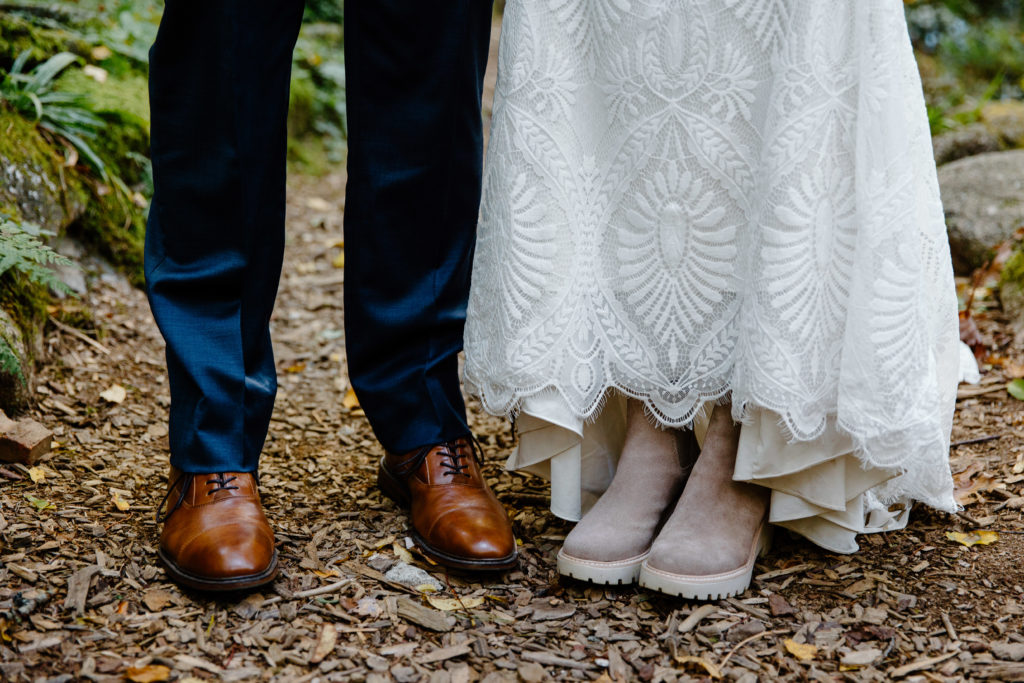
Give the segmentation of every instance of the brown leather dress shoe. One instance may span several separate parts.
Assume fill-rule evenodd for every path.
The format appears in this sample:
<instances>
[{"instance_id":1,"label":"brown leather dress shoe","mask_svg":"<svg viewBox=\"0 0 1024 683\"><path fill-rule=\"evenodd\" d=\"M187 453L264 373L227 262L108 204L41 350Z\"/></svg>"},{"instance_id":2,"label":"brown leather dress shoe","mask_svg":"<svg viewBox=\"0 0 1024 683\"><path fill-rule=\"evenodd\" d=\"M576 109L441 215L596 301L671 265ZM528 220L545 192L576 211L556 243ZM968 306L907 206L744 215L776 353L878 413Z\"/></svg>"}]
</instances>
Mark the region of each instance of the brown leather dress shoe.
<instances>
[{"instance_id":1,"label":"brown leather dress shoe","mask_svg":"<svg viewBox=\"0 0 1024 683\"><path fill-rule=\"evenodd\" d=\"M255 476L251 473L185 474L172 469L171 484L164 502L170 506L163 522L158 553L171 579L183 585L202 590L238 590L256 587L272 581L278 573L278 560L273 533L262 510Z\"/></svg>"},{"instance_id":2,"label":"brown leather dress shoe","mask_svg":"<svg viewBox=\"0 0 1024 683\"><path fill-rule=\"evenodd\" d=\"M507 513L483 479L473 443L466 437L451 442L425 447L404 455L387 454L379 461L378 484L383 492L402 506L409 507L414 539L426 555L446 567L469 570L504 570L516 566L518 559L517 546Z\"/></svg>"}]
</instances>

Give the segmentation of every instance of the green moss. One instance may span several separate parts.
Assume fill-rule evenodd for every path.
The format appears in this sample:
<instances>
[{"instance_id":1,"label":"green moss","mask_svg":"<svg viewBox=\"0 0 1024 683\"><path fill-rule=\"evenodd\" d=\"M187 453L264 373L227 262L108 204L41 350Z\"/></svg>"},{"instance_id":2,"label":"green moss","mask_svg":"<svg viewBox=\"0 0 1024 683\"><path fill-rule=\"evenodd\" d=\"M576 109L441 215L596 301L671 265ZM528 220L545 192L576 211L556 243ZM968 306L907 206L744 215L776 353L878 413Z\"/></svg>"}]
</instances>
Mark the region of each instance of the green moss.
<instances>
[{"instance_id":1,"label":"green moss","mask_svg":"<svg viewBox=\"0 0 1024 683\"><path fill-rule=\"evenodd\" d=\"M83 217L68 230L78 236L84 243L93 248L112 263L122 269L135 286L143 285L143 252L145 233L145 217L140 209L113 191L100 197L94 197L89 204Z\"/></svg>"},{"instance_id":2,"label":"green moss","mask_svg":"<svg viewBox=\"0 0 1024 683\"><path fill-rule=\"evenodd\" d=\"M30 62L41 62L62 51L69 51L83 56L88 54L89 46L79 37L65 30L39 27L16 15L0 12L0 68L8 69L16 58L27 49L31 52Z\"/></svg>"},{"instance_id":3,"label":"green moss","mask_svg":"<svg viewBox=\"0 0 1024 683\"><path fill-rule=\"evenodd\" d=\"M1024 293L1024 246L1019 246L1003 267L1001 278L1001 285L1004 290L1011 287L1016 289L1018 293Z\"/></svg>"},{"instance_id":4,"label":"green moss","mask_svg":"<svg viewBox=\"0 0 1024 683\"><path fill-rule=\"evenodd\" d=\"M117 75L110 72L105 82L101 83L86 75L81 69L68 68L57 82L57 89L61 91L79 93L87 95L97 113L116 113L129 119L148 130L150 116L146 74L134 71L130 71Z\"/></svg>"},{"instance_id":5,"label":"green moss","mask_svg":"<svg viewBox=\"0 0 1024 683\"><path fill-rule=\"evenodd\" d=\"M5 162L0 168L0 213L18 222L34 222L58 234L83 212L87 201L87 191L81 176L72 169L64 168L62 159L33 123L0 104L0 158Z\"/></svg>"},{"instance_id":6,"label":"green moss","mask_svg":"<svg viewBox=\"0 0 1024 683\"><path fill-rule=\"evenodd\" d=\"M288 121L289 136L295 138L304 136L313 132L314 113L316 93L316 87L308 72L296 68L291 82Z\"/></svg>"},{"instance_id":7,"label":"green moss","mask_svg":"<svg viewBox=\"0 0 1024 683\"><path fill-rule=\"evenodd\" d=\"M49 292L43 287L8 273L0 277L0 307L9 314L26 339L34 339L38 334L46 320L47 305L50 301ZM28 349L31 356L32 350L32 345L28 344Z\"/></svg>"}]
</instances>

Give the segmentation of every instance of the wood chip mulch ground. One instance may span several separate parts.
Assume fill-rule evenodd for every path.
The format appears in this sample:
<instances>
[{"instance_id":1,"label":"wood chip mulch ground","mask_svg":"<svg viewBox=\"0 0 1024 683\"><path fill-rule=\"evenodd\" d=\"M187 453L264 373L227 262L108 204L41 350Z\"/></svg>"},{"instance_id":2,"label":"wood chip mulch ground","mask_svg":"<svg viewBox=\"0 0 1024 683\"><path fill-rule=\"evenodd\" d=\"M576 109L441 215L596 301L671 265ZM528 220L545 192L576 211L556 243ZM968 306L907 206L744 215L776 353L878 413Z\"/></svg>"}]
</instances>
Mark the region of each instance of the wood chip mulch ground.
<instances>
[{"instance_id":1,"label":"wood chip mulch ground","mask_svg":"<svg viewBox=\"0 0 1024 683\"><path fill-rule=\"evenodd\" d=\"M858 555L833 555L781 531L748 592L738 598L700 605L633 588L597 588L558 578L553 557L570 526L549 514L545 482L502 470L513 443L508 423L473 410L473 423L487 450L486 474L510 512L523 547L521 569L500 576L449 576L410 547L406 517L373 487L377 446L345 380L341 306L343 177L293 183L286 265L274 325L281 389L262 464L262 487L282 559L282 577L270 588L233 599L188 592L168 582L156 559L157 527L154 516L166 476L168 391L159 337L142 293L111 272L95 274L84 302L67 301L53 316L69 321L85 303L95 312L94 324L48 326L34 418L54 429L57 445L35 468L0 465L0 679L15 681L446 681L637 680L905 680L909 681L1024 680L1024 410L1004 389L1007 379L1022 374L1022 357L1011 352L997 304L983 291L976 302L980 332L991 352L981 385L961 388L951 461L965 513L954 517L917 509L908 530L864 538Z\"/></svg>"}]
</instances>

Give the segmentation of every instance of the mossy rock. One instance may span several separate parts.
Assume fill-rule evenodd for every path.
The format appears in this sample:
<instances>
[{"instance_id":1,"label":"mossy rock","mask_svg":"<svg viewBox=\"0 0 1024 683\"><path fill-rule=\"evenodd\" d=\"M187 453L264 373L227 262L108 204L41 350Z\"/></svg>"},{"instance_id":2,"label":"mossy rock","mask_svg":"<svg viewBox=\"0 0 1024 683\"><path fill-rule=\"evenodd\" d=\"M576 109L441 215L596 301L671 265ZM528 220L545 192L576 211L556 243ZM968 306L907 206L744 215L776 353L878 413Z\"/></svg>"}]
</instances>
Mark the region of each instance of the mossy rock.
<instances>
[{"instance_id":1,"label":"mossy rock","mask_svg":"<svg viewBox=\"0 0 1024 683\"><path fill-rule=\"evenodd\" d=\"M86 75L81 69L72 68L65 71L56 83L57 88L62 91L84 94L90 99L94 110L98 113L110 113L119 115L148 131L150 116L146 73L134 71L118 74L109 72L105 81L101 83Z\"/></svg>"},{"instance_id":2,"label":"mossy rock","mask_svg":"<svg viewBox=\"0 0 1024 683\"><path fill-rule=\"evenodd\" d=\"M1011 328L1018 346L1024 347L1024 244L1018 244L1016 250L1004 266L1002 272L999 292L1003 309L1009 320Z\"/></svg>"},{"instance_id":3,"label":"mossy rock","mask_svg":"<svg viewBox=\"0 0 1024 683\"><path fill-rule=\"evenodd\" d=\"M92 199L80 220L70 227L69 231L109 261L123 270L133 285L140 286L144 283L143 270L143 256L146 224L143 211L128 199L113 192Z\"/></svg>"},{"instance_id":4,"label":"mossy rock","mask_svg":"<svg viewBox=\"0 0 1024 683\"><path fill-rule=\"evenodd\" d=\"M1006 100L987 103L980 112L980 120L992 133L998 136L1006 149L1024 148L1024 102L1015 100Z\"/></svg>"},{"instance_id":5,"label":"mossy rock","mask_svg":"<svg viewBox=\"0 0 1024 683\"><path fill-rule=\"evenodd\" d=\"M23 18L10 13L0 12L0 67L7 71L18 56L27 50L30 52L30 63L39 63L62 51L72 52L81 56L89 55L90 46L78 36L65 30L37 26Z\"/></svg>"},{"instance_id":6,"label":"mossy rock","mask_svg":"<svg viewBox=\"0 0 1024 683\"><path fill-rule=\"evenodd\" d=\"M41 331L46 319L46 305L49 294L40 286L18 279L8 273L0 278L0 410L10 413L27 408L31 397L30 390L35 359L42 353Z\"/></svg>"},{"instance_id":7,"label":"mossy rock","mask_svg":"<svg viewBox=\"0 0 1024 683\"><path fill-rule=\"evenodd\" d=\"M73 169L65 168L62 159L34 124L18 114L0 105L0 212L17 222L31 222L55 234L61 234L67 226L84 214L88 200L87 190L82 179Z\"/></svg>"}]
</instances>

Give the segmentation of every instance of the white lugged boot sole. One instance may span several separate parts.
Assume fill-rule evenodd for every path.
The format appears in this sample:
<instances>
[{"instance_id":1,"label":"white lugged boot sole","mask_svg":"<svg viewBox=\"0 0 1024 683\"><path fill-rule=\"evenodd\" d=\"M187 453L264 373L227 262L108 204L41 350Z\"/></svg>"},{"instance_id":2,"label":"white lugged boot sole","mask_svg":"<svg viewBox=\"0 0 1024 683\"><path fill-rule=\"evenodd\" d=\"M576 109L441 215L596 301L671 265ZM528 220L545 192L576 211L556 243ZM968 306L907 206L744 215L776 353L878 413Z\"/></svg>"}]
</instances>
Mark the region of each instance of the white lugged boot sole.
<instances>
[{"instance_id":1,"label":"white lugged boot sole","mask_svg":"<svg viewBox=\"0 0 1024 683\"><path fill-rule=\"evenodd\" d=\"M618 561L605 562L574 557L560 550L557 556L557 567L559 574L579 580L602 585L623 585L635 583L640 573L641 566L650 553L646 552L634 557Z\"/></svg>"},{"instance_id":2,"label":"white lugged boot sole","mask_svg":"<svg viewBox=\"0 0 1024 683\"><path fill-rule=\"evenodd\" d=\"M713 600L736 596L744 592L750 585L756 560L770 548L771 536L771 526L765 521L758 530L746 563L732 571L711 575L686 575L669 572L652 567L646 559L642 564L639 575L639 585L656 591L689 599L704 600Z\"/></svg>"}]
</instances>

